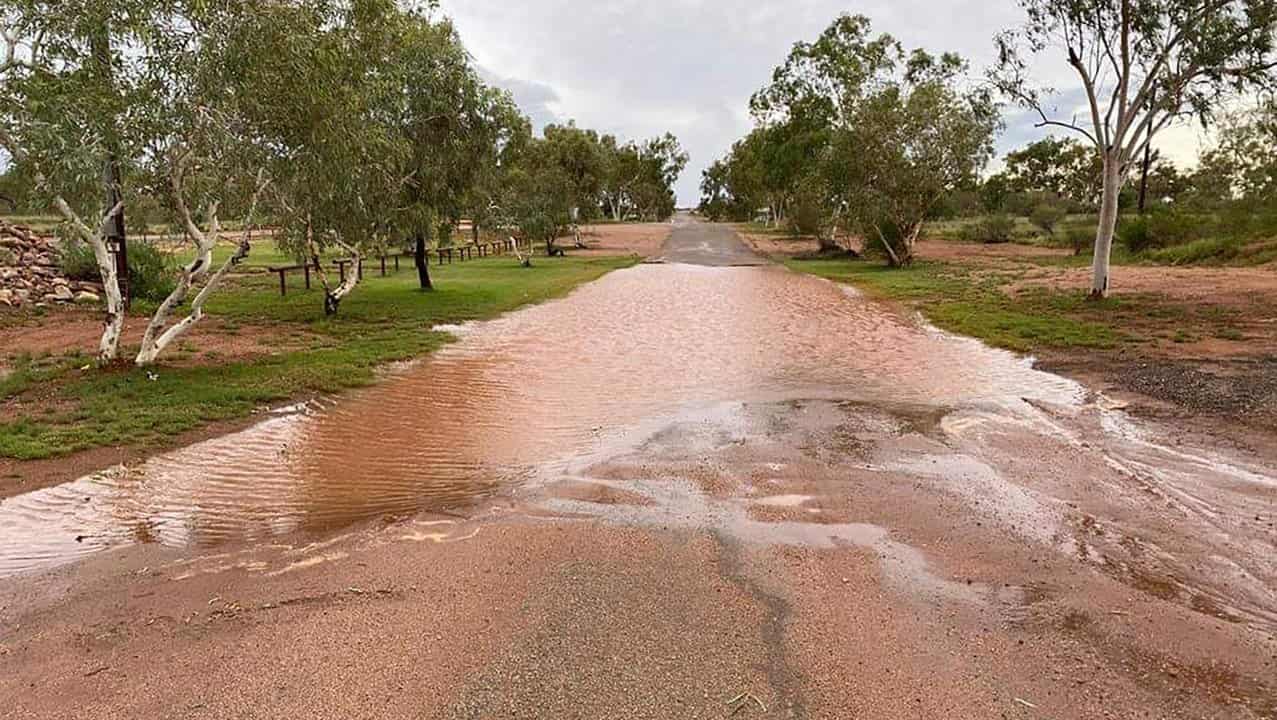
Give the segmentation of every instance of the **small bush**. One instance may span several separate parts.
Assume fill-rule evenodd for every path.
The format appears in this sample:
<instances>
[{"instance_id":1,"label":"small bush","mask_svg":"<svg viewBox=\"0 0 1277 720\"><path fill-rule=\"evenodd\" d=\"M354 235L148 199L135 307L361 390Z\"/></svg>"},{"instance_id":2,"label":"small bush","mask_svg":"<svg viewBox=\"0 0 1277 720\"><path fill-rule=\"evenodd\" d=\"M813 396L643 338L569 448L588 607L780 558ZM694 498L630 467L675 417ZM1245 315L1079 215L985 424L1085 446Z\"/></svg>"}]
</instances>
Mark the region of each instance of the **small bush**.
<instances>
[{"instance_id":1,"label":"small bush","mask_svg":"<svg viewBox=\"0 0 1277 720\"><path fill-rule=\"evenodd\" d=\"M100 281L100 275L93 251L88 245L79 242L68 243L64 239L64 249L61 255L61 265L63 274L69 279L80 281Z\"/></svg>"},{"instance_id":2,"label":"small bush","mask_svg":"<svg viewBox=\"0 0 1277 720\"><path fill-rule=\"evenodd\" d=\"M1056 227L1067 215L1066 209L1058 203L1041 203L1034 208L1030 214L1029 219L1034 225L1042 229L1048 237L1053 235Z\"/></svg>"},{"instance_id":3,"label":"small bush","mask_svg":"<svg viewBox=\"0 0 1277 720\"><path fill-rule=\"evenodd\" d=\"M1067 248L1073 248L1073 255L1079 255L1092 248L1096 242L1096 228L1092 225L1070 225L1065 227L1064 232L1062 232Z\"/></svg>"},{"instance_id":4,"label":"small bush","mask_svg":"<svg viewBox=\"0 0 1277 720\"><path fill-rule=\"evenodd\" d=\"M1159 241L1154 237L1148 216L1139 216L1121 221L1116 231L1117 241L1132 253L1140 253L1153 249L1162 247Z\"/></svg>"},{"instance_id":5,"label":"small bush","mask_svg":"<svg viewBox=\"0 0 1277 720\"><path fill-rule=\"evenodd\" d=\"M989 244L1009 243L1012 239L1016 220L1007 214L992 214L984 217L972 224L963 228L960 235L964 240Z\"/></svg>"},{"instance_id":6,"label":"small bush","mask_svg":"<svg viewBox=\"0 0 1277 720\"><path fill-rule=\"evenodd\" d=\"M128 243L129 277L129 286L133 297L156 301L163 300L173 289L175 285L173 262L170 256L148 243L135 241ZM101 277L93 251L87 244L79 242L65 244L61 259L62 271L68 279L83 281L100 282Z\"/></svg>"},{"instance_id":7,"label":"small bush","mask_svg":"<svg viewBox=\"0 0 1277 720\"><path fill-rule=\"evenodd\" d=\"M1117 241L1133 254L1195 242L1213 233L1213 219L1208 216L1186 212L1177 208L1158 207L1144 215L1122 218L1116 231Z\"/></svg>"}]
</instances>

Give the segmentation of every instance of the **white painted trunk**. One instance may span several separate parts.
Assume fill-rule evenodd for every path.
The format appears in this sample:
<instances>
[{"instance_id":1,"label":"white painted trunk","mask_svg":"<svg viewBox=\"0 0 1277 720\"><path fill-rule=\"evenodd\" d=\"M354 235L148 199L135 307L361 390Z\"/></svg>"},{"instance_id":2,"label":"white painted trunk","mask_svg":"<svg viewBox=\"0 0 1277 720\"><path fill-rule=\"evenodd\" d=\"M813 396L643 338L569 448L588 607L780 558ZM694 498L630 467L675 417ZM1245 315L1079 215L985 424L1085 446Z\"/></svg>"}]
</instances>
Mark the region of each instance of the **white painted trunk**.
<instances>
[{"instance_id":1,"label":"white painted trunk","mask_svg":"<svg viewBox=\"0 0 1277 720\"><path fill-rule=\"evenodd\" d=\"M1104 161L1101 205L1093 257L1093 278L1091 292L1092 298L1102 298L1107 297L1110 285L1110 266L1112 245L1119 213L1119 198L1122 182L1120 161L1117 157L1105 156Z\"/></svg>"},{"instance_id":2,"label":"white painted trunk","mask_svg":"<svg viewBox=\"0 0 1277 720\"><path fill-rule=\"evenodd\" d=\"M93 251L103 285L106 312L104 320L104 330L99 342L98 363L104 365L115 361L118 356L118 348L125 320L124 304L116 269L115 258L106 245L106 234L113 219L122 209L122 203L118 203L105 214L96 230L90 230L60 195L54 199L55 206L81 238Z\"/></svg>"},{"instance_id":3,"label":"white painted trunk","mask_svg":"<svg viewBox=\"0 0 1277 720\"><path fill-rule=\"evenodd\" d=\"M361 257L359 251L354 247L339 240L335 242L349 253L349 268L346 272L344 277L335 289L330 289L325 275L321 270L320 274L325 290L325 315L333 315L337 313L340 303L358 284L361 273ZM314 245L312 240L312 252L318 265L318 249Z\"/></svg>"},{"instance_id":4,"label":"white painted trunk","mask_svg":"<svg viewBox=\"0 0 1277 720\"><path fill-rule=\"evenodd\" d=\"M514 254L522 266L527 267L531 267L531 255L525 256L520 248L518 239L513 236L509 236L512 246Z\"/></svg>"}]
</instances>

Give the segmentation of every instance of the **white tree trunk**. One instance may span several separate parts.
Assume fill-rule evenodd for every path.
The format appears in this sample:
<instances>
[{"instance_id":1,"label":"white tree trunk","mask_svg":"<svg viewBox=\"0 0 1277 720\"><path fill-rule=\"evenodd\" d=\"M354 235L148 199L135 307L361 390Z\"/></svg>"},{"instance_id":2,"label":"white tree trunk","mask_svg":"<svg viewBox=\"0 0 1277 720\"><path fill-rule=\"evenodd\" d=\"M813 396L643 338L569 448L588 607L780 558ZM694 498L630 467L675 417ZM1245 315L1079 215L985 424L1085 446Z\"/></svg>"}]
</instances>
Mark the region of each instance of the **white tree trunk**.
<instances>
[{"instance_id":1,"label":"white tree trunk","mask_svg":"<svg viewBox=\"0 0 1277 720\"><path fill-rule=\"evenodd\" d=\"M93 250L103 285L106 310L103 333L99 342L98 363L104 365L115 361L118 356L118 345L122 335L125 317L123 298L117 274L115 259L106 244L106 235L110 224L123 207L123 202L118 203L105 214L96 230L90 230L62 197L58 196L54 201L55 206L76 232Z\"/></svg>"},{"instance_id":2,"label":"white tree trunk","mask_svg":"<svg viewBox=\"0 0 1277 720\"><path fill-rule=\"evenodd\" d=\"M252 223L261 194L268 187L263 174L259 171L256 190L251 200L241 239L236 250L210 278L192 302L189 314L179 322L165 329L172 311L182 303L197 280L208 274L212 263L212 254L219 237L218 202L211 202L207 211L210 226L207 232L201 231L191 215L183 195L183 173L185 157L175 162L175 171L172 179L175 205L183 219L187 234L196 242L196 257L181 270L177 285L156 311L146 329L135 364L142 367L152 364L169 346L204 317L204 303L231 267L240 263L249 254Z\"/></svg>"},{"instance_id":3,"label":"white tree trunk","mask_svg":"<svg viewBox=\"0 0 1277 720\"><path fill-rule=\"evenodd\" d=\"M1092 298L1107 298L1110 282L1110 265L1112 245L1118 218L1119 199L1122 183L1121 163L1119 158L1106 153L1104 160L1101 206L1095 242L1093 262L1093 280L1090 294Z\"/></svg>"},{"instance_id":4,"label":"white tree trunk","mask_svg":"<svg viewBox=\"0 0 1277 720\"><path fill-rule=\"evenodd\" d=\"M350 261L350 269L336 288L331 288L320 258L320 249L314 237L312 227L308 221L306 233L308 246L311 254L311 259L314 264L325 292L324 309L326 315L335 315L338 311L341 300L351 292L359 282L361 260L359 251L352 246L334 237L335 242L349 253Z\"/></svg>"},{"instance_id":5,"label":"white tree trunk","mask_svg":"<svg viewBox=\"0 0 1277 720\"><path fill-rule=\"evenodd\" d=\"M100 339L98 358L100 364L112 363L118 356L118 346L124 323L124 305L114 259L106 244L108 226L123 208L123 201L118 202L105 213L96 230L89 228L61 195L56 195L53 202L55 207L79 237L92 248L102 281L105 298L106 314L103 333ZM0 124L0 146L8 151L13 160L23 161L29 158L23 148L17 144L9 133ZM47 186L47 179L37 166L34 176L37 186ZM5 39L10 51L14 46L12 39L6 35ZM10 56L5 62L14 60Z\"/></svg>"},{"instance_id":6,"label":"white tree trunk","mask_svg":"<svg viewBox=\"0 0 1277 720\"><path fill-rule=\"evenodd\" d=\"M531 267L531 254L529 250L529 255L525 256L520 248L518 239L513 236L508 236L512 245L513 251L521 266L526 267Z\"/></svg>"}]
</instances>

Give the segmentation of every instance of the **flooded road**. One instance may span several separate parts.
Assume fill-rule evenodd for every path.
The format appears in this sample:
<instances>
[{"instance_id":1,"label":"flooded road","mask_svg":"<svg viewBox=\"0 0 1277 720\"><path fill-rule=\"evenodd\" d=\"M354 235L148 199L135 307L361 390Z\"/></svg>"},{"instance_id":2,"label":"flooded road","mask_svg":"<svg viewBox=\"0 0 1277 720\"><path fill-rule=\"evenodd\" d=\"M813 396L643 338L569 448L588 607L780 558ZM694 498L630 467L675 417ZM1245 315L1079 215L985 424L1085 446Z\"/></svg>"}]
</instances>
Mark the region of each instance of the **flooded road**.
<instances>
[{"instance_id":1,"label":"flooded road","mask_svg":"<svg viewBox=\"0 0 1277 720\"><path fill-rule=\"evenodd\" d=\"M441 717L671 717L671 706L723 717L722 704L742 692L756 701L740 716L831 717L878 710L875 717L1030 717L1047 692L1053 717L1096 717L1099 708L1157 707L1174 717L1272 717L1277 624L1277 474L1265 461L1196 446L1173 429L1142 424L1072 380L1034 370L1029 360L930 328L849 288L773 266L754 255L725 227L680 221L655 262L612 273L563 299L452 330L460 339L426 360L391 370L385 382L345 398L289 408L242 432L0 503L0 577L78 589L89 578L147 571L165 585L147 591L209 601L185 622L211 622L230 592L260 596L278 577L334 587L314 603L363 618L374 592L351 579L384 567L387 603L448 587L427 632L438 647L465 640L474 653L431 676L448 701L402 706L386 714ZM250 682L232 696L296 713L309 701ZM228 621L284 607L264 595L215 617ZM203 697L198 715L225 716L237 707ZM122 703L145 715L146 704L108 693L104 710ZM403 587L405 576L447 571L443 579ZM939 651L979 647L966 664ZM136 602L130 617L181 617L172 607L138 615ZM500 627L512 617L525 619L503 644ZM132 629L108 643L142 641L146 632ZM154 704L185 691L160 685ZM355 623L343 631L365 639L371 627ZM621 687L639 710L614 704ZM649 677L638 671L654 662L665 670ZM655 680L677 685L658 698ZM611 668L614 681L585 668Z\"/></svg>"}]
</instances>

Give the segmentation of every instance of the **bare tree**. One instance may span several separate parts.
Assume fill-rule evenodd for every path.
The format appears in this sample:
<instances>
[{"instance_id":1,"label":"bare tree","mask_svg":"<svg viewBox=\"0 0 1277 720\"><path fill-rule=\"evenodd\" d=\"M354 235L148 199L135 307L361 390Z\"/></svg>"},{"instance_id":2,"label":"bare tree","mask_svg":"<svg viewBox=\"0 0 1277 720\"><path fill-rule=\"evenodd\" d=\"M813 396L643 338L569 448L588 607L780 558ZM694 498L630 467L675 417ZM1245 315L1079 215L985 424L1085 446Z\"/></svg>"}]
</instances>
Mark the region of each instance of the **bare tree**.
<instances>
[{"instance_id":1,"label":"bare tree","mask_svg":"<svg viewBox=\"0 0 1277 720\"><path fill-rule=\"evenodd\" d=\"M1277 0L1021 0L1029 19L1022 28L1006 31L997 38L999 61L989 76L1004 93L1039 115L1038 127L1062 127L1086 137L1102 158L1102 194L1094 251L1092 297L1105 298L1110 288L1110 254L1118 216L1118 196L1133 167L1157 134L1177 120L1192 117L1207 123L1226 94L1274 87L1274 28L1277 23ZM1087 103L1083 118L1061 116L1047 103L1056 91L1033 83L1028 74L1032 57L1058 51L1080 81Z\"/></svg>"}]
</instances>

